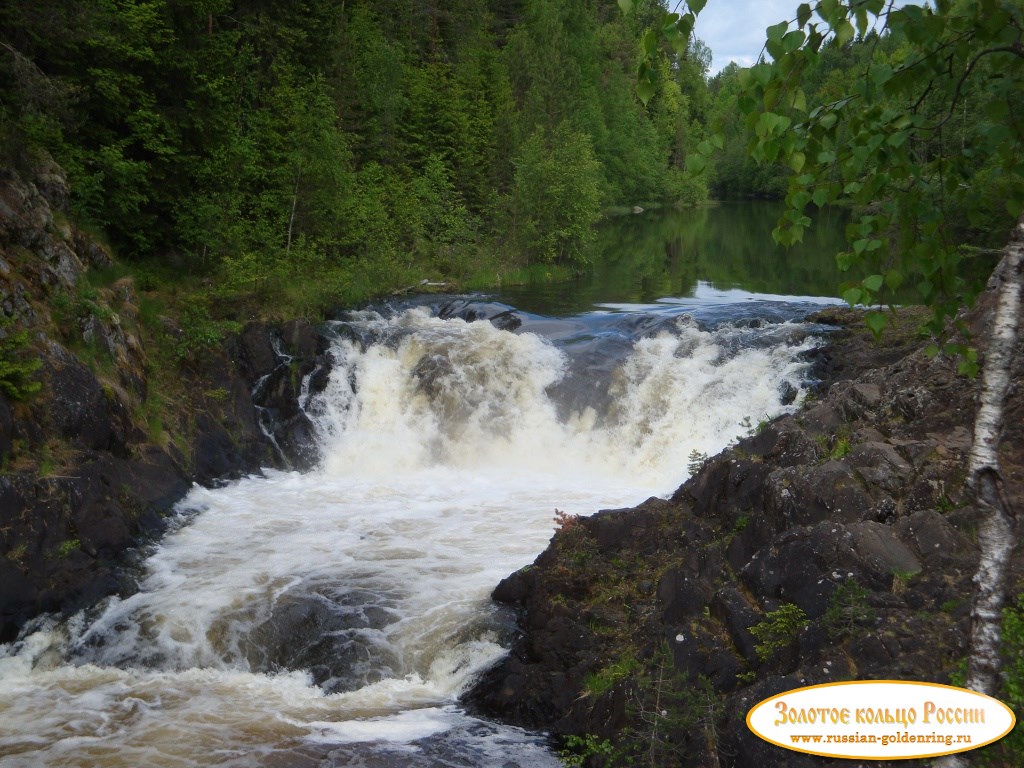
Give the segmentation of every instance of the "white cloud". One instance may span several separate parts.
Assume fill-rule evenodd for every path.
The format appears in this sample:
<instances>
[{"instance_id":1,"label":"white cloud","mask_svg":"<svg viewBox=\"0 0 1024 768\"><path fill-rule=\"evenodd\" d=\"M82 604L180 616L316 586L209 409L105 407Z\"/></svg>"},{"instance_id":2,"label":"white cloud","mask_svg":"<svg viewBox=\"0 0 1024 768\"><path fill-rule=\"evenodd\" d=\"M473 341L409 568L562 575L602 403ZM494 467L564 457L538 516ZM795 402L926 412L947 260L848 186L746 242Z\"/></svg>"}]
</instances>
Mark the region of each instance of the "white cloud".
<instances>
[{"instance_id":1,"label":"white cloud","mask_svg":"<svg viewBox=\"0 0 1024 768\"><path fill-rule=\"evenodd\" d=\"M734 60L743 67L756 63L766 38L766 28L783 20L793 18L800 0L709 0L704 10L699 14L694 32L711 49L713 57L711 69L712 74L718 71Z\"/></svg>"},{"instance_id":2,"label":"white cloud","mask_svg":"<svg viewBox=\"0 0 1024 768\"><path fill-rule=\"evenodd\" d=\"M711 75L717 72L734 60L743 67L756 63L765 42L767 27L785 20L794 20L800 0L708 0L706 7L698 16L694 32L712 51ZM907 0L893 0L892 5L897 8L908 4Z\"/></svg>"}]
</instances>

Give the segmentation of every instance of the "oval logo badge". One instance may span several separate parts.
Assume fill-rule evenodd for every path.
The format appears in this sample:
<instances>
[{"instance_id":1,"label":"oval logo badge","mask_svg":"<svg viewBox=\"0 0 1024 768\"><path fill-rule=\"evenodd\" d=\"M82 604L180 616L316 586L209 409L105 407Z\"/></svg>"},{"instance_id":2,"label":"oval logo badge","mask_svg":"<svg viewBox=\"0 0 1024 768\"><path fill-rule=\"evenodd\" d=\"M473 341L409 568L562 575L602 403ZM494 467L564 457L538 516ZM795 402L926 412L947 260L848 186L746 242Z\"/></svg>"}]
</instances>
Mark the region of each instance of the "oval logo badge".
<instances>
[{"instance_id":1,"label":"oval logo badge","mask_svg":"<svg viewBox=\"0 0 1024 768\"><path fill-rule=\"evenodd\" d=\"M821 756L875 760L925 758L972 750L998 740L1010 732L1016 720L1013 710L995 698L962 688L932 683L884 680L829 683L790 690L761 701L749 711L746 721L751 731L764 740L787 749Z\"/></svg>"}]
</instances>

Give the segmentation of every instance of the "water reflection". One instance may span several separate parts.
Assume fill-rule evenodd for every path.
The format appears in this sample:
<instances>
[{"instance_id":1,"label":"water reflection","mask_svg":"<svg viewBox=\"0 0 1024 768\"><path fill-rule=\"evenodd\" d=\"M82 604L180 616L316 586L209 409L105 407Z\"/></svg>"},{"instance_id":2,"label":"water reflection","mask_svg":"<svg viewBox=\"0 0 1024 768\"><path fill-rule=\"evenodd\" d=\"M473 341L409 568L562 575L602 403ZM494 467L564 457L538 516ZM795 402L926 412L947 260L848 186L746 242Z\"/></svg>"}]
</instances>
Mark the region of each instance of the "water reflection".
<instances>
[{"instance_id":1,"label":"water reflection","mask_svg":"<svg viewBox=\"0 0 1024 768\"><path fill-rule=\"evenodd\" d=\"M727 203L709 208L652 212L614 219L601 226L592 273L565 283L512 287L501 292L503 300L524 310L547 314L568 315L585 311L600 303L647 304L666 297L729 301L751 293L784 296L835 297L843 276L836 266L834 255L844 247L845 212L837 211L823 213L801 243L789 249L775 246L770 236L783 207L780 202ZM738 289L744 294L725 294Z\"/></svg>"}]
</instances>

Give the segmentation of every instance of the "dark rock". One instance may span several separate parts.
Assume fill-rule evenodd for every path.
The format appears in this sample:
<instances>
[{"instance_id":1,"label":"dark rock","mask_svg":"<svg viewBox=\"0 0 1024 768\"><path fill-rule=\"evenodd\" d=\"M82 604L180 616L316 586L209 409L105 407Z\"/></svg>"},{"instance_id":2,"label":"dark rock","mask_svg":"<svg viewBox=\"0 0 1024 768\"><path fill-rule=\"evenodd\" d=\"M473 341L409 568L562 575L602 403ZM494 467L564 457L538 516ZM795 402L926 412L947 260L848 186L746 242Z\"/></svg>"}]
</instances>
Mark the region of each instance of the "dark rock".
<instances>
[{"instance_id":1,"label":"dark rock","mask_svg":"<svg viewBox=\"0 0 1024 768\"><path fill-rule=\"evenodd\" d=\"M531 587L530 578L531 566L526 567L512 574L501 581L492 593L492 598L497 602L511 605L522 604Z\"/></svg>"},{"instance_id":2,"label":"dark rock","mask_svg":"<svg viewBox=\"0 0 1024 768\"><path fill-rule=\"evenodd\" d=\"M209 485L219 480L230 478L241 463L238 449L225 428L208 414L202 413L197 416L195 425L196 437L193 447L193 471L198 482L205 485Z\"/></svg>"},{"instance_id":3,"label":"dark rock","mask_svg":"<svg viewBox=\"0 0 1024 768\"><path fill-rule=\"evenodd\" d=\"M727 586L716 592L711 603L711 615L720 620L726 628L735 647L749 663L755 663L757 659L756 646L757 642L748 629L761 621L761 617L734 586Z\"/></svg>"},{"instance_id":4,"label":"dark rock","mask_svg":"<svg viewBox=\"0 0 1024 768\"><path fill-rule=\"evenodd\" d=\"M784 381L780 386L780 400L781 404L786 406L790 405L795 401L799 390L790 383Z\"/></svg>"},{"instance_id":5,"label":"dark rock","mask_svg":"<svg viewBox=\"0 0 1024 768\"><path fill-rule=\"evenodd\" d=\"M115 428L107 399L102 386L90 370L64 349L54 344L50 348L52 354L44 360L44 371L50 385L49 415L51 422L61 436L84 448L98 450L115 448L124 449L124 444L118 445L118 439L124 432L124 428Z\"/></svg>"},{"instance_id":6,"label":"dark rock","mask_svg":"<svg viewBox=\"0 0 1024 768\"><path fill-rule=\"evenodd\" d=\"M685 571L680 568L671 568L662 575L657 588L657 597L663 606L662 621L668 627L679 626L687 619L702 612L708 601L709 596L706 584L698 578L696 573ZM528 588L525 583L522 588Z\"/></svg>"},{"instance_id":7,"label":"dark rock","mask_svg":"<svg viewBox=\"0 0 1024 768\"><path fill-rule=\"evenodd\" d=\"M923 569L918 559L897 536L891 527L872 521L850 524L847 528L852 541L852 547L863 570L876 580L883 581L894 574L917 574Z\"/></svg>"},{"instance_id":8,"label":"dark rock","mask_svg":"<svg viewBox=\"0 0 1024 768\"><path fill-rule=\"evenodd\" d=\"M250 380L255 384L259 379L272 373L277 366L279 362L271 340L271 336L268 327L261 323L248 323L244 328L238 339L239 357L245 367Z\"/></svg>"},{"instance_id":9,"label":"dark rock","mask_svg":"<svg viewBox=\"0 0 1024 768\"><path fill-rule=\"evenodd\" d=\"M12 410L9 402L2 392L0 395L0 464L2 464L11 451L14 434L14 424Z\"/></svg>"},{"instance_id":10,"label":"dark rock","mask_svg":"<svg viewBox=\"0 0 1024 768\"><path fill-rule=\"evenodd\" d=\"M902 542L906 543L923 563L936 565L953 560L961 560L965 557L976 557L976 547L969 539L953 527L946 518L933 510L922 510L900 519L894 527Z\"/></svg>"}]
</instances>

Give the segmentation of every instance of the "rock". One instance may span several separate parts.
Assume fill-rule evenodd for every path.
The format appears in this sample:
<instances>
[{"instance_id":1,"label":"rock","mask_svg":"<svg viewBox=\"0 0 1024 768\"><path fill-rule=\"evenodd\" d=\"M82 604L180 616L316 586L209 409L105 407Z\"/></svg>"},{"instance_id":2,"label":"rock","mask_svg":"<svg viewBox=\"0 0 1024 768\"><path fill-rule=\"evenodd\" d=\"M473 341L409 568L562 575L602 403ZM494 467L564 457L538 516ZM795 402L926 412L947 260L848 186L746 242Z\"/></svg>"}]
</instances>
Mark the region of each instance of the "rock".
<instances>
[{"instance_id":1,"label":"rock","mask_svg":"<svg viewBox=\"0 0 1024 768\"><path fill-rule=\"evenodd\" d=\"M790 405L795 401L798 394L797 388L787 381L783 381L779 388L780 400L781 404L786 406Z\"/></svg>"},{"instance_id":2,"label":"rock","mask_svg":"<svg viewBox=\"0 0 1024 768\"><path fill-rule=\"evenodd\" d=\"M68 351L54 343L49 348L49 354L44 360L43 369L50 386L49 419L62 437L84 448L97 450L110 449L124 450L125 446L117 443L116 436L123 435L126 430L122 425L114 425L107 398L102 386L90 370Z\"/></svg>"},{"instance_id":3,"label":"rock","mask_svg":"<svg viewBox=\"0 0 1024 768\"><path fill-rule=\"evenodd\" d=\"M922 570L921 562L898 537L892 528L873 521L850 524L847 528L852 540L852 546L865 572L877 579L885 581L886 577L898 574L914 575Z\"/></svg>"},{"instance_id":4,"label":"rock","mask_svg":"<svg viewBox=\"0 0 1024 768\"><path fill-rule=\"evenodd\" d=\"M722 588L715 595L711 603L711 615L720 620L726 628L734 646L747 661L752 664L757 662L756 646L757 642L748 629L761 621L761 617L745 599L736 587L731 585Z\"/></svg>"}]
</instances>

